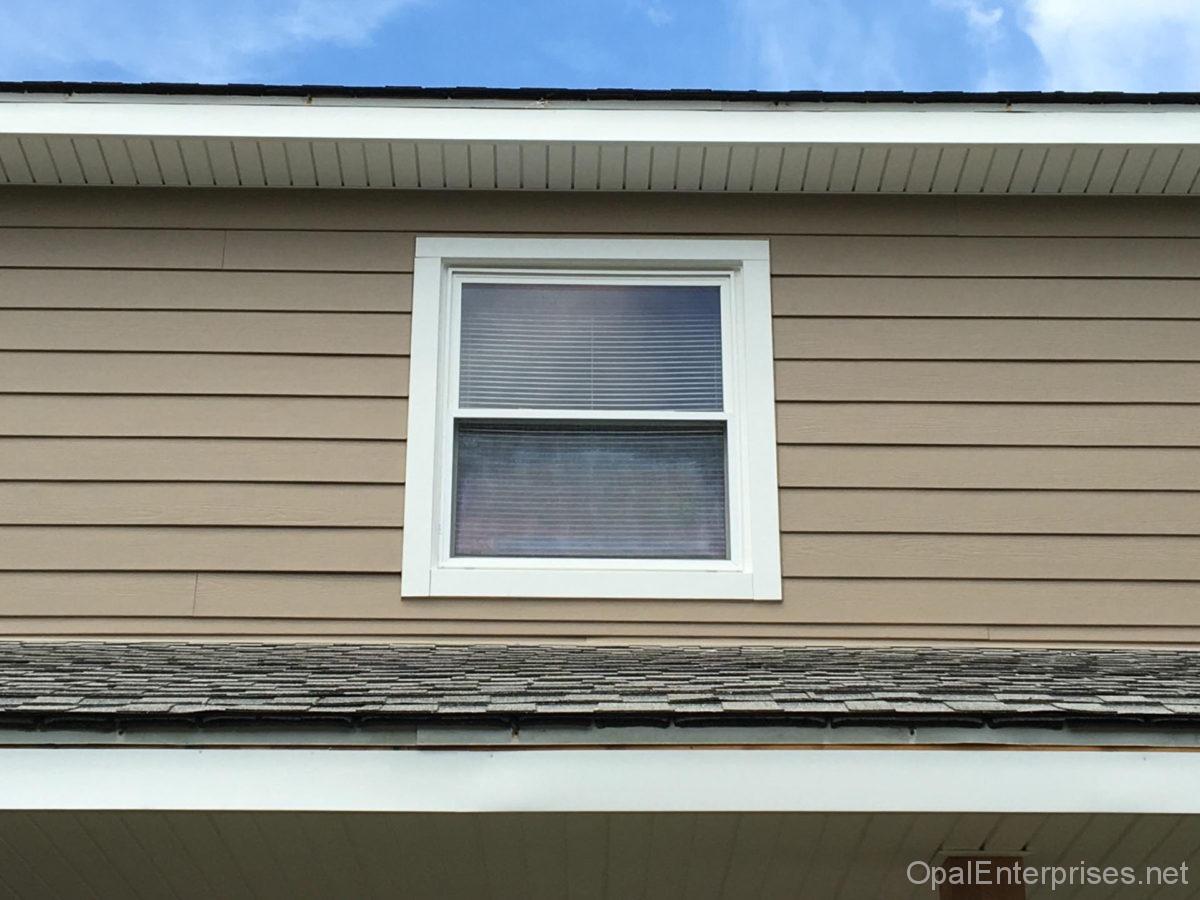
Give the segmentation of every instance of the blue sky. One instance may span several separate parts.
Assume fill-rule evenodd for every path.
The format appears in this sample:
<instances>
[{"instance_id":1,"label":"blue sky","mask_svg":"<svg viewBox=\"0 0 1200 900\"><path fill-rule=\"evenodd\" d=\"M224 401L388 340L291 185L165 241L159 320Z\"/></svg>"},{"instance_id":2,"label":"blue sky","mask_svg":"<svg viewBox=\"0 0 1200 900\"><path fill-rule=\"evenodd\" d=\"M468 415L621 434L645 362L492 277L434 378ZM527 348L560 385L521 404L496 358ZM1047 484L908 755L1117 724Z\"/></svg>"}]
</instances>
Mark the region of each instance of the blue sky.
<instances>
[{"instance_id":1,"label":"blue sky","mask_svg":"<svg viewBox=\"0 0 1200 900\"><path fill-rule=\"evenodd\" d=\"M1200 0L524 0L22 0L4 0L5 29L0 32L0 79L246 82L522 86L702 87L777 89L934 89L1200 90Z\"/></svg>"}]
</instances>

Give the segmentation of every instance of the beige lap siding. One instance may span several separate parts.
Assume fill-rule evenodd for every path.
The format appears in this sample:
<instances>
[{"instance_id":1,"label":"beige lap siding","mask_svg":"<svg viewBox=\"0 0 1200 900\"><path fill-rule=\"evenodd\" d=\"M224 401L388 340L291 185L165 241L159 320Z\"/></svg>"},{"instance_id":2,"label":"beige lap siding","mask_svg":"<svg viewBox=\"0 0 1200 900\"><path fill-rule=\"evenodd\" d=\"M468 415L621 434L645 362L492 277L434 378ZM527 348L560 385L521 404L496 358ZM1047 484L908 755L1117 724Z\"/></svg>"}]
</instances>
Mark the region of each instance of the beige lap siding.
<instances>
[{"instance_id":1,"label":"beige lap siding","mask_svg":"<svg viewBox=\"0 0 1200 900\"><path fill-rule=\"evenodd\" d=\"M427 193L19 189L0 192L0 635L278 636L922 641L1200 642L1200 206L1188 200L643 196ZM637 600L401 600L399 590L413 236L424 233L764 236L772 238L784 594L783 603Z\"/></svg>"}]
</instances>

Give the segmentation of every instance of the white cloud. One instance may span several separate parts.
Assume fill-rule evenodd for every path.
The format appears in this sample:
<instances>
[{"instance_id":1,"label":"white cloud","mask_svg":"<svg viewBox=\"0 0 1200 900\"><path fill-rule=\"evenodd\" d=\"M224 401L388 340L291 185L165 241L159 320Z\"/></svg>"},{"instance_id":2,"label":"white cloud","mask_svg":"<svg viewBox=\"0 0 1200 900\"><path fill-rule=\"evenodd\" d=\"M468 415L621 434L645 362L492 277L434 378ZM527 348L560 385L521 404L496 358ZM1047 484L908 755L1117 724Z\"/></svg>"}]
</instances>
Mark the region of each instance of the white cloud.
<instances>
[{"instance_id":1,"label":"white cloud","mask_svg":"<svg viewBox=\"0 0 1200 900\"><path fill-rule=\"evenodd\" d=\"M222 82L261 79L280 56L318 44L356 45L365 42L381 24L412 0L241 0L132 0L119 4L71 0L49 3L28 0L5 3L5 25L0 34L0 78L89 79L98 70L113 73L108 77L150 81Z\"/></svg>"},{"instance_id":2,"label":"white cloud","mask_svg":"<svg viewBox=\"0 0 1200 900\"><path fill-rule=\"evenodd\" d=\"M935 5L947 9L957 10L962 13L969 28L973 35L986 41L998 40L1004 9L999 6L990 6L978 0L934 0Z\"/></svg>"},{"instance_id":3,"label":"white cloud","mask_svg":"<svg viewBox=\"0 0 1200 900\"><path fill-rule=\"evenodd\" d=\"M672 23L675 18L674 13L661 3L651 0L642 5L643 12L647 18L653 25L661 27Z\"/></svg>"},{"instance_id":4,"label":"white cloud","mask_svg":"<svg viewBox=\"0 0 1200 900\"><path fill-rule=\"evenodd\" d=\"M1005 18L1005 7L996 4L1004 1L986 2L982 0L931 0L935 8L960 13L966 27L965 40L975 47L973 81L959 84L960 88L986 91L1029 87L1027 72L1003 52L1011 17Z\"/></svg>"},{"instance_id":5,"label":"white cloud","mask_svg":"<svg viewBox=\"0 0 1200 900\"><path fill-rule=\"evenodd\" d=\"M730 82L773 88L874 89L937 87L985 90L1200 90L1200 0L923 0L726 0L735 26L734 70L727 77ZM956 18L961 24L957 37L944 34L947 20L953 29Z\"/></svg>"},{"instance_id":6,"label":"white cloud","mask_svg":"<svg viewBox=\"0 0 1200 900\"><path fill-rule=\"evenodd\" d=\"M1066 90L1194 90L1200 87L1200 3L1195 0L1023 0L1022 26L1038 50L1046 70L1046 88Z\"/></svg>"},{"instance_id":7,"label":"white cloud","mask_svg":"<svg viewBox=\"0 0 1200 900\"><path fill-rule=\"evenodd\" d=\"M732 0L731 6L741 44L736 55L742 66L754 70L733 72L734 82L769 89L818 89L839 90L900 88L904 82L897 56L895 22L888 17L853 8L842 0Z\"/></svg>"}]
</instances>

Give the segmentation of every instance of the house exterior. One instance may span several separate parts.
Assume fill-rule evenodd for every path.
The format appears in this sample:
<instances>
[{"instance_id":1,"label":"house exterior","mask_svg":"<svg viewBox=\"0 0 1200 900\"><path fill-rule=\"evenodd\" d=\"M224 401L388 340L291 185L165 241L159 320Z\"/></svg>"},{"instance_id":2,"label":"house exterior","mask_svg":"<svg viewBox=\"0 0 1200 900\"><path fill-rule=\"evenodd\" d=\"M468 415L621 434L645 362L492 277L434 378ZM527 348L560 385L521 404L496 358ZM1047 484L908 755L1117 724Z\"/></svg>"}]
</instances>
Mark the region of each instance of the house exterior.
<instances>
[{"instance_id":1,"label":"house exterior","mask_svg":"<svg viewBox=\"0 0 1200 900\"><path fill-rule=\"evenodd\" d=\"M1192 95L957 95L384 89L0 84L0 893L5 896L868 897L1200 896L1200 567L1200 98ZM1025 884L938 884L1016 866Z\"/></svg>"}]
</instances>

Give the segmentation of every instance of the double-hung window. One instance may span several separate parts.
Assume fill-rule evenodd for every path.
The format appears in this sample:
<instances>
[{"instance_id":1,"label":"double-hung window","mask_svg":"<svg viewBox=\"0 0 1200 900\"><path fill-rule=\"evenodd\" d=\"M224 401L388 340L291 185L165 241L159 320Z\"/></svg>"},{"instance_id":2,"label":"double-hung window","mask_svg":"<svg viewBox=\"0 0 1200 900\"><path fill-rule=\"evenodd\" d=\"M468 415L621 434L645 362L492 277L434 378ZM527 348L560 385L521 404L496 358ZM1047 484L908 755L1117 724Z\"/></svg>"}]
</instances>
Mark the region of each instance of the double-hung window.
<instances>
[{"instance_id":1,"label":"double-hung window","mask_svg":"<svg viewBox=\"0 0 1200 900\"><path fill-rule=\"evenodd\" d=\"M766 242L646 240L419 238L414 278L412 355L402 594L406 596L584 597L778 599L780 591L768 255Z\"/></svg>"}]
</instances>

